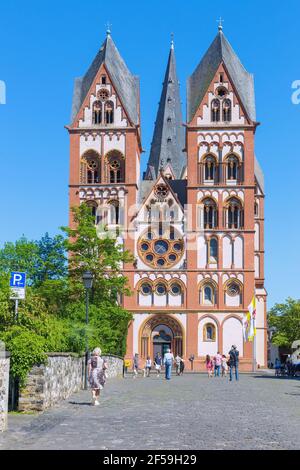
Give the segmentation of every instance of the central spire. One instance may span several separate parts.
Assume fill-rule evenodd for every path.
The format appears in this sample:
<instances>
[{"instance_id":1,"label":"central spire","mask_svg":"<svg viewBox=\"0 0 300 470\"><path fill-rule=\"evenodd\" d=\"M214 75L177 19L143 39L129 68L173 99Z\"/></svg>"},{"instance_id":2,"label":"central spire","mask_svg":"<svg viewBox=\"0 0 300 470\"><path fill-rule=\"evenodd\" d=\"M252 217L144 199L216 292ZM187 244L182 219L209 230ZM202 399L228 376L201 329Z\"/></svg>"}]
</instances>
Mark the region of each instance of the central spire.
<instances>
[{"instance_id":1,"label":"central spire","mask_svg":"<svg viewBox=\"0 0 300 470\"><path fill-rule=\"evenodd\" d=\"M146 173L146 178L153 179L157 177L160 169L170 166L176 179L180 178L185 162L186 158L183 152L185 142L184 139L184 129L182 125L182 119L180 93L178 78L177 78L173 35L171 35L171 45L163 85L155 126L148 164L148 169Z\"/></svg>"}]
</instances>

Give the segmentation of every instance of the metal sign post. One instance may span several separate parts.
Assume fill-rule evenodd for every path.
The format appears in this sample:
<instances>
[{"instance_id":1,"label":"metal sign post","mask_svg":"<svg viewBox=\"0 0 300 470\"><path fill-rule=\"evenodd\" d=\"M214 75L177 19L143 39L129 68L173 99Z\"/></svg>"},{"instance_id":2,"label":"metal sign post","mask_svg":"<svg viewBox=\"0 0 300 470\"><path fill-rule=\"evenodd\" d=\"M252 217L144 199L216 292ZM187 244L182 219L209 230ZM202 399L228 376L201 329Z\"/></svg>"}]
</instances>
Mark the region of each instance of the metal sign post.
<instances>
[{"instance_id":1,"label":"metal sign post","mask_svg":"<svg viewBox=\"0 0 300 470\"><path fill-rule=\"evenodd\" d=\"M26 282L26 273L20 272L13 272L11 273L10 284L11 294L10 298L11 300L15 300L15 320L17 323L18 319L18 314L19 300L24 300L25 298Z\"/></svg>"}]
</instances>

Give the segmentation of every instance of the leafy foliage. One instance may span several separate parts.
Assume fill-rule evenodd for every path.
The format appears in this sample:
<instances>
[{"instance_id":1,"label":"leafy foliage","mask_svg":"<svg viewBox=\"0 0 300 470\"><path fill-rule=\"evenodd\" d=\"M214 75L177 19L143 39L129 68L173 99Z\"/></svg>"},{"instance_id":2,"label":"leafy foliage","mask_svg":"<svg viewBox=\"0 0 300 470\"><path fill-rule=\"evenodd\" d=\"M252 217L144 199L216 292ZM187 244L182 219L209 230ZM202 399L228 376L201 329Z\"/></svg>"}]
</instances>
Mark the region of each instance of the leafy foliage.
<instances>
[{"instance_id":1,"label":"leafy foliage","mask_svg":"<svg viewBox=\"0 0 300 470\"><path fill-rule=\"evenodd\" d=\"M290 347L293 341L300 339L300 301L288 298L285 303L281 304L276 304L268 313L268 323L270 327L275 327L276 331L272 337L272 342L279 346L285 346Z\"/></svg>"},{"instance_id":2,"label":"leafy foliage","mask_svg":"<svg viewBox=\"0 0 300 470\"><path fill-rule=\"evenodd\" d=\"M63 227L63 231L69 238L58 235L52 238L47 233L38 241L31 241L24 237L14 243L7 243L0 251L0 340L4 342L11 355L12 374L20 379L21 387L25 382L27 374L34 364L44 363L47 359L46 352L75 352L80 354L85 351L87 340L90 350L99 345L105 353L124 355L126 347L127 328L132 315L117 304L117 300L120 296L129 294L127 280L121 273L122 264L132 262L133 257L118 244L116 240L107 233L98 236L90 210L86 205L73 209L75 229ZM9 279L10 271L23 271L27 273L28 285L26 292L26 300L19 302L18 322L14 317L14 302L10 300ZM89 325L85 324L85 293L82 281L82 273L87 270L91 271L94 277L93 288L90 294ZM65 253L69 251L69 265L67 270Z\"/></svg>"}]
</instances>

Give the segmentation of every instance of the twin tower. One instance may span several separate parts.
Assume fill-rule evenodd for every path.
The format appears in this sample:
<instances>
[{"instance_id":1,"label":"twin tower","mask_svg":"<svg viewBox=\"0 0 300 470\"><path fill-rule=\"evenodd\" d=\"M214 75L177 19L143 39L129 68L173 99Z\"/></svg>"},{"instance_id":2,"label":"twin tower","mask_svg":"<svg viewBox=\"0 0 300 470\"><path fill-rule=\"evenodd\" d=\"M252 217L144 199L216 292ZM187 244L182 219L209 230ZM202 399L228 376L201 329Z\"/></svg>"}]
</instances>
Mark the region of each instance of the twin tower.
<instances>
[{"instance_id":1,"label":"twin tower","mask_svg":"<svg viewBox=\"0 0 300 470\"><path fill-rule=\"evenodd\" d=\"M253 76L247 72L219 27L217 35L192 75L187 80L187 116L183 123L173 42L170 50L147 168L141 177L140 158L142 152L139 79L130 72L109 33L85 76L75 80L71 124L67 127L70 137L70 207L83 203L89 205L95 217L95 223L112 230L118 229L120 243L134 254L135 262L123 265L123 275L127 277L132 294L122 300L123 306L134 314L128 330L126 358L131 359L136 352L144 360L170 348L185 359L194 357L193 370L204 369L204 356L228 352L234 343L240 352L242 370L251 370L254 359L261 367L267 365L266 292L264 286L264 178L254 151L254 138L257 127ZM243 317L254 295L257 300L257 344L244 342L242 325ZM186 361L187 368L192 362Z\"/></svg>"}]
</instances>

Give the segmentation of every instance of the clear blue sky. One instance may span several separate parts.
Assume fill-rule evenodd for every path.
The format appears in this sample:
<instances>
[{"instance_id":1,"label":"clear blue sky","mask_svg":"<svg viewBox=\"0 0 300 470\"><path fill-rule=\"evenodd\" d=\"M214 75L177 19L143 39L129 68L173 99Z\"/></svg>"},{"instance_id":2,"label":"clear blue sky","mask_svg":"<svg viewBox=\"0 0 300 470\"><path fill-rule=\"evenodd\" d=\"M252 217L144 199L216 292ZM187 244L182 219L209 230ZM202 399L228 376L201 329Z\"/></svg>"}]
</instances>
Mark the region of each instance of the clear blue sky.
<instances>
[{"instance_id":1,"label":"clear blue sky","mask_svg":"<svg viewBox=\"0 0 300 470\"><path fill-rule=\"evenodd\" d=\"M145 163L148 156L155 116L168 54L171 32L175 33L175 49L183 103L185 103L185 83L217 33L217 18L221 15L224 19L224 32L247 69L255 75L257 116L262 125L257 129L256 152L265 173L266 185L266 286L269 293L269 307L289 296L300 297L299 202L299 176L300 172L299 139L300 107L291 103L291 83L300 78L299 22L300 10L299 0L288 0L284 2L249 0L210 1L206 0L159 0L143 1L57 0L32 1L10 0L1 3L0 58L0 80L5 80L7 87L7 105L0 105L1 213L0 243L9 240L15 240L23 234L30 238L38 238L48 230L53 236L59 226L67 224L69 143L64 125L69 124L74 77L84 74L105 37L105 23L109 20L112 24L112 36L131 71L140 76L143 148L147 151L143 157Z\"/></svg>"}]
</instances>

